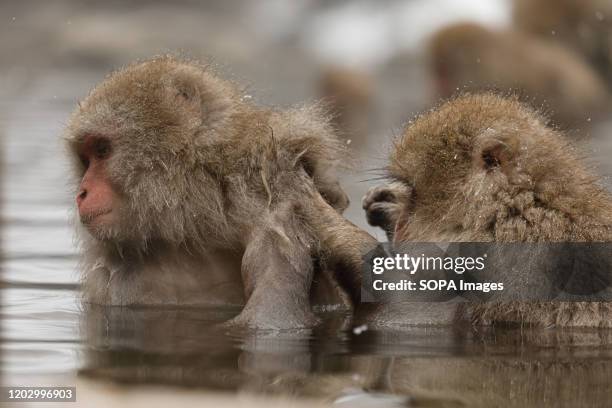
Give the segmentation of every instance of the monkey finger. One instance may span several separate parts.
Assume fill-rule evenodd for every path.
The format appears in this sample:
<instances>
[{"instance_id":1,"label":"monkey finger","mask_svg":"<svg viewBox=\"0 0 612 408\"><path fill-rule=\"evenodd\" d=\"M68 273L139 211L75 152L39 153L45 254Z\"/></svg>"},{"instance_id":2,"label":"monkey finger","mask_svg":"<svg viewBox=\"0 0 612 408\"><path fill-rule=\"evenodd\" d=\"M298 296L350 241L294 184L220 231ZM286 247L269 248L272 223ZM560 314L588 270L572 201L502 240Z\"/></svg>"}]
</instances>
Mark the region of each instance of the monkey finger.
<instances>
[{"instance_id":1,"label":"monkey finger","mask_svg":"<svg viewBox=\"0 0 612 408\"><path fill-rule=\"evenodd\" d=\"M395 197L388 184L377 186L370 189L368 191L362 198L362 208L366 209L375 202L395 202Z\"/></svg>"},{"instance_id":2,"label":"monkey finger","mask_svg":"<svg viewBox=\"0 0 612 408\"><path fill-rule=\"evenodd\" d=\"M375 202L369 206L366 210L366 215L368 223L373 226L377 226L386 229L386 227L393 223L393 219L398 209L398 205L393 203L383 202Z\"/></svg>"}]
</instances>

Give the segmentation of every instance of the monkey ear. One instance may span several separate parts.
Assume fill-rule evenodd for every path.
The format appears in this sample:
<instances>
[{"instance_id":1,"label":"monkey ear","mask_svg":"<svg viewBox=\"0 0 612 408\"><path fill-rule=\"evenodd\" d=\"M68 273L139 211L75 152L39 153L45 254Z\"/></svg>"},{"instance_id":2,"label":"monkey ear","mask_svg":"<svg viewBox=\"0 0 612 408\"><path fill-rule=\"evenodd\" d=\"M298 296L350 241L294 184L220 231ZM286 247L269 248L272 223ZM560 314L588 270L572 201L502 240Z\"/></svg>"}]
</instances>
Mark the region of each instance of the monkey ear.
<instances>
[{"instance_id":1,"label":"monkey ear","mask_svg":"<svg viewBox=\"0 0 612 408\"><path fill-rule=\"evenodd\" d=\"M190 113L201 117L202 110L200 92L198 88L197 83L189 72L178 71L174 75L172 79L169 91L172 93L172 99L176 104L177 107L182 107Z\"/></svg>"},{"instance_id":2,"label":"monkey ear","mask_svg":"<svg viewBox=\"0 0 612 408\"><path fill-rule=\"evenodd\" d=\"M480 168L488 170L496 168L503 168L510 162L514 155L514 150L510 143L495 137L487 137L480 142L476 151L476 155L475 159Z\"/></svg>"}]
</instances>

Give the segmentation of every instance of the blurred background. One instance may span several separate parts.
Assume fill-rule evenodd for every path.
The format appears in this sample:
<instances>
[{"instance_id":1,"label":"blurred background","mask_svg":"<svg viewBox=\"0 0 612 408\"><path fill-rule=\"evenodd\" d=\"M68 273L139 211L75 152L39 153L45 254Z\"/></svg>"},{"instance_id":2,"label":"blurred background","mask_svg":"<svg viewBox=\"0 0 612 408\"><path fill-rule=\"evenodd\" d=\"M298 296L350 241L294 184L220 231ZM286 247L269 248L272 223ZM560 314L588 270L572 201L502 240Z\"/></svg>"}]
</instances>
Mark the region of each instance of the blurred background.
<instances>
[{"instance_id":1,"label":"blurred background","mask_svg":"<svg viewBox=\"0 0 612 408\"><path fill-rule=\"evenodd\" d=\"M90 89L112 70L133 61L168 52L207 62L263 105L286 107L322 99L335 114L335 121L356 160L354 169L343 174L343 183L353 201L346 217L384 241L384 234L367 226L359 201L368 188L378 183L393 139L413 117L458 92L488 90L515 95L549 116L551 125L567 131L570 138L582 148L586 158L610 189L612 170L612 0L301 0L117 1L58 0L52 1L4 1L0 3L0 134L3 154L2 183L3 258L2 297L1 371L10 382L25 378L72 377L83 365L84 336L78 323L83 317L77 299L78 288L77 259L71 231L71 199L61 141L62 130L73 107ZM138 351L142 344L128 336L129 349ZM319 353L307 339L308 358ZM416 348L432 340L425 337L410 346ZM124 331L119 336L120 350L127 344ZM298 369L311 374L311 364ZM446 356L448 343L437 350ZM109 339L103 347L117 346ZM134 324L122 321L123 329ZM287 372L284 365L277 372Z\"/></svg>"}]
</instances>

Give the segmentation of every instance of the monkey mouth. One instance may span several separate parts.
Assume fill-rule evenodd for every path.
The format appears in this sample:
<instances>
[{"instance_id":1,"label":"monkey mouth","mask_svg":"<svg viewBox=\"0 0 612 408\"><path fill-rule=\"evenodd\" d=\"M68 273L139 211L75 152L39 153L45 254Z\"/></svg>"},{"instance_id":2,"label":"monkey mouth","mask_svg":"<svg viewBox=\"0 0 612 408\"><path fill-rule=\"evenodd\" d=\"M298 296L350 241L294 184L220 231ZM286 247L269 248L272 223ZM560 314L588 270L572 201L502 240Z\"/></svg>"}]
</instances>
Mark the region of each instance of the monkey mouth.
<instances>
[{"instance_id":1,"label":"monkey mouth","mask_svg":"<svg viewBox=\"0 0 612 408\"><path fill-rule=\"evenodd\" d=\"M112 209L110 208L108 209L104 209L95 211L85 214L81 215L80 218L82 224L87 225L91 224L98 218L111 213Z\"/></svg>"}]
</instances>

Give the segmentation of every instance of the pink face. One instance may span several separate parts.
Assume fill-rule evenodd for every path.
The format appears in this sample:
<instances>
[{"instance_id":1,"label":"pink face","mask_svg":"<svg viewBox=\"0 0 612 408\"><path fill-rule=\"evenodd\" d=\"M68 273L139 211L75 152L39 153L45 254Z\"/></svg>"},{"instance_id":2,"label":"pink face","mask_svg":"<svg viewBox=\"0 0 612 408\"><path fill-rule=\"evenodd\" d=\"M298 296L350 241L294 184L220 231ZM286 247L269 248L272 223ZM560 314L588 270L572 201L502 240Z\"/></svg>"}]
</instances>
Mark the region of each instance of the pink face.
<instances>
[{"instance_id":1,"label":"pink face","mask_svg":"<svg viewBox=\"0 0 612 408\"><path fill-rule=\"evenodd\" d=\"M112 147L110 139L98 136L86 136L78 151L79 157L85 168L85 172L79 186L76 199L81 222L89 229L95 231L112 225L114 216L116 212L118 203L118 196L109 179L108 174L107 164L112 152Z\"/></svg>"}]
</instances>

